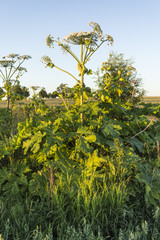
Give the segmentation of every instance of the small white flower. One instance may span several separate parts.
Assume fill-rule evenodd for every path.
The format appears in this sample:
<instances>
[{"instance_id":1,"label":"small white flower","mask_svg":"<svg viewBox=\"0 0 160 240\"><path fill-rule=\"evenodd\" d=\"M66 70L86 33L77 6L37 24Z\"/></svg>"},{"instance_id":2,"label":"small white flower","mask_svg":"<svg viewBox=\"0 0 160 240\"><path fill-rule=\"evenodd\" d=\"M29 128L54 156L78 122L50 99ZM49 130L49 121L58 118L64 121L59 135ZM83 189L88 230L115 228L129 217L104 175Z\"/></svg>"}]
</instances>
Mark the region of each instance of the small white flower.
<instances>
[{"instance_id":1,"label":"small white flower","mask_svg":"<svg viewBox=\"0 0 160 240\"><path fill-rule=\"evenodd\" d=\"M46 64L52 63L52 61L49 57L45 55L45 57L44 55L41 59L41 63L42 62Z\"/></svg>"}]
</instances>

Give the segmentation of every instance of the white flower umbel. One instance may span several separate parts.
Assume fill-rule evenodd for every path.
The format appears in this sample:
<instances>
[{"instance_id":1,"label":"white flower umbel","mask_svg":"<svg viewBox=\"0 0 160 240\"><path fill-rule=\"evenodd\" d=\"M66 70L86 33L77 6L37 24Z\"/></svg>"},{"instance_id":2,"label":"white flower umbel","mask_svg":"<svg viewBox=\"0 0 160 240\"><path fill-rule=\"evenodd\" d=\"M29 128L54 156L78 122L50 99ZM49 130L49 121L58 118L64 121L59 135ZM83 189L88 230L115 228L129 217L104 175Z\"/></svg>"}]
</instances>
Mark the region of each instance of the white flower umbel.
<instances>
[{"instance_id":1,"label":"white flower umbel","mask_svg":"<svg viewBox=\"0 0 160 240\"><path fill-rule=\"evenodd\" d=\"M41 62L47 64L52 63L52 61L48 56L44 55L41 59Z\"/></svg>"},{"instance_id":2,"label":"white flower umbel","mask_svg":"<svg viewBox=\"0 0 160 240\"><path fill-rule=\"evenodd\" d=\"M31 56L29 55L21 55L23 56L19 56L18 58L23 60L27 60L31 58Z\"/></svg>"},{"instance_id":3,"label":"white flower umbel","mask_svg":"<svg viewBox=\"0 0 160 240\"><path fill-rule=\"evenodd\" d=\"M16 58L20 55L19 54L11 53L13 54L7 54L9 55L2 57L5 58Z\"/></svg>"},{"instance_id":4,"label":"white flower umbel","mask_svg":"<svg viewBox=\"0 0 160 240\"><path fill-rule=\"evenodd\" d=\"M13 64L13 61L9 60L0 60L0 67L6 67L4 68L9 67Z\"/></svg>"},{"instance_id":5,"label":"white flower umbel","mask_svg":"<svg viewBox=\"0 0 160 240\"><path fill-rule=\"evenodd\" d=\"M46 39L46 44L49 48L53 47L53 43L54 43L53 37L50 36L52 35L48 35Z\"/></svg>"},{"instance_id":6,"label":"white flower umbel","mask_svg":"<svg viewBox=\"0 0 160 240\"><path fill-rule=\"evenodd\" d=\"M27 69L23 67L19 67L18 70L22 72L22 71L27 72Z\"/></svg>"},{"instance_id":7,"label":"white flower umbel","mask_svg":"<svg viewBox=\"0 0 160 240\"><path fill-rule=\"evenodd\" d=\"M91 39L90 44L95 45L98 39L98 35L97 34L92 32L93 31L86 32L82 32L83 31L79 32L74 32L70 34L65 37L64 37L63 41L66 41L68 43L78 45L82 45L80 44L84 45L88 43L87 42Z\"/></svg>"},{"instance_id":8,"label":"white flower umbel","mask_svg":"<svg viewBox=\"0 0 160 240\"><path fill-rule=\"evenodd\" d=\"M102 30L101 29L100 25L94 22L89 22L89 26L90 26L96 31L99 36L103 34Z\"/></svg>"}]
</instances>

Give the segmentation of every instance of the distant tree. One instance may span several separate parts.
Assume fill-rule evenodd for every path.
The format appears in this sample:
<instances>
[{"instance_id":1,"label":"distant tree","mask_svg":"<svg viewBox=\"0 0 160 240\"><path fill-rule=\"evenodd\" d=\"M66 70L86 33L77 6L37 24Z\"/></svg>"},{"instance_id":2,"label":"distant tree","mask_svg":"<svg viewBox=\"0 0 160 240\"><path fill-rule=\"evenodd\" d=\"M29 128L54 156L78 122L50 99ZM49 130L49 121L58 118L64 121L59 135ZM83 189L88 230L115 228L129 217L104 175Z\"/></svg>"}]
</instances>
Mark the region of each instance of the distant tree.
<instances>
[{"instance_id":1,"label":"distant tree","mask_svg":"<svg viewBox=\"0 0 160 240\"><path fill-rule=\"evenodd\" d=\"M22 90L24 98L26 98L30 96L30 93L28 88L24 86L23 85Z\"/></svg>"},{"instance_id":2,"label":"distant tree","mask_svg":"<svg viewBox=\"0 0 160 240\"><path fill-rule=\"evenodd\" d=\"M54 98L58 97L58 95L57 91L53 91L53 93L51 95L52 98Z\"/></svg>"},{"instance_id":3,"label":"distant tree","mask_svg":"<svg viewBox=\"0 0 160 240\"><path fill-rule=\"evenodd\" d=\"M47 94L47 98L54 98L58 97L58 95L57 91L53 91L53 93L49 93Z\"/></svg>"},{"instance_id":4,"label":"distant tree","mask_svg":"<svg viewBox=\"0 0 160 240\"><path fill-rule=\"evenodd\" d=\"M17 100L21 100L25 98L29 97L30 94L28 88L24 86L22 86L24 87L20 86L20 84L16 84L16 85L12 87L12 97L14 97L16 101Z\"/></svg>"},{"instance_id":5,"label":"distant tree","mask_svg":"<svg viewBox=\"0 0 160 240\"><path fill-rule=\"evenodd\" d=\"M47 96L47 98L52 98L52 93L48 93Z\"/></svg>"},{"instance_id":6,"label":"distant tree","mask_svg":"<svg viewBox=\"0 0 160 240\"><path fill-rule=\"evenodd\" d=\"M37 86L31 86L31 88L33 91L33 98L36 97L37 97L37 90L41 87Z\"/></svg>"},{"instance_id":7,"label":"distant tree","mask_svg":"<svg viewBox=\"0 0 160 240\"><path fill-rule=\"evenodd\" d=\"M46 92L45 88L42 88L39 92L38 94L40 98L47 98L48 96L47 92Z\"/></svg>"},{"instance_id":8,"label":"distant tree","mask_svg":"<svg viewBox=\"0 0 160 240\"><path fill-rule=\"evenodd\" d=\"M85 85L84 90L87 94L89 98L90 97L92 96L92 91L90 87L86 87Z\"/></svg>"},{"instance_id":9,"label":"distant tree","mask_svg":"<svg viewBox=\"0 0 160 240\"><path fill-rule=\"evenodd\" d=\"M61 85L60 83L60 87L59 85L56 90L58 94L62 94L63 98L66 94L67 90L67 84L62 83Z\"/></svg>"},{"instance_id":10,"label":"distant tree","mask_svg":"<svg viewBox=\"0 0 160 240\"><path fill-rule=\"evenodd\" d=\"M66 98L71 98L72 94L72 88L68 87L68 84L66 84L62 83L62 85L61 83L59 87L57 87L56 91L58 95L63 97Z\"/></svg>"},{"instance_id":11,"label":"distant tree","mask_svg":"<svg viewBox=\"0 0 160 240\"><path fill-rule=\"evenodd\" d=\"M23 94L21 86L19 84L15 84L17 85L13 86L12 91L12 93L15 99L18 100L22 100L23 98Z\"/></svg>"}]
</instances>

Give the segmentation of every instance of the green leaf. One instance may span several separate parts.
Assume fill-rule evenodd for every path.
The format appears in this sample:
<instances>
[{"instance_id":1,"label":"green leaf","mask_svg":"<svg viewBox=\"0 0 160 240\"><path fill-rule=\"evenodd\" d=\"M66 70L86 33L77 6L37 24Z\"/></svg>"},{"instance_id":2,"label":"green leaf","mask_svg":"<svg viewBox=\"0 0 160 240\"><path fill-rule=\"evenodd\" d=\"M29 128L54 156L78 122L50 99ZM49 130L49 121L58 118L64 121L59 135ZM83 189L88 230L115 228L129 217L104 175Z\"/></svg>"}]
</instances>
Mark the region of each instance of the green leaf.
<instances>
[{"instance_id":1,"label":"green leaf","mask_svg":"<svg viewBox=\"0 0 160 240\"><path fill-rule=\"evenodd\" d=\"M128 141L131 145L133 149L138 149L139 152L142 153L144 145L144 143L140 141L136 138L134 138Z\"/></svg>"},{"instance_id":2,"label":"green leaf","mask_svg":"<svg viewBox=\"0 0 160 240\"><path fill-rule=\"evenodd\" d=\"M151 193L152 197L155 199L160 200L160 195L156 189L154 188L152 188Z\"/></svg>"},{"instance_id":3,"label":"green leaf","mask_svg":"<svg viewBox=\"0 0 160 240\"><path fill-rule=\"evenodd\" d=\"M84 137L80 136L79 135L79 139L76 140L76 151L80 151L86 154L90 153L92 150L93 149L85 139Z\"/></svg>"},{"instance_id":4,"label":"green leaf","mask_svg":"<svg viewBox=\"0 0 160 240\"><path fill-rule=\"evenodd\" d=\"M96 142L96 135L94 134L90 134L92 135L89 135L85 137L84 137L86 141L92 143Z\"/></svg>"},{"instance_id":5,"label":"green leaf","mask_svg":"<svg viewBox=\"0 0 160 240\"><path fill-rule=\"evenodd\" d=\"M104 124L102 127L103 130L102 130L105 137L108 137L110 135L114 138L118 138L120 134L119 131L122 129L120 125L118 125L111 123L107 123L109 124Z\"/></svg>"}]
</instances>

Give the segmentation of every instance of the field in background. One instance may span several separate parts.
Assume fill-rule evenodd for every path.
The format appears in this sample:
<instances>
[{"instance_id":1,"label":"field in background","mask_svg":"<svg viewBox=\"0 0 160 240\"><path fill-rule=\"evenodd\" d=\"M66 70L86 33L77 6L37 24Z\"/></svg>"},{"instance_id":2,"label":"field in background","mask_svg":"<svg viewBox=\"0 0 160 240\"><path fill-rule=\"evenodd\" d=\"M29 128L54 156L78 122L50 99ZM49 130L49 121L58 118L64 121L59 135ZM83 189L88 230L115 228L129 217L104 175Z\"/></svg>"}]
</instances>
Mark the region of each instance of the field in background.
<instances>
[{"instance_id":1,"label":"field in background","mask_svg":"<svg viewBox=\"0 0 160 240\"><path fill-rule=\"evenodd\" d=\"M46 99L45 101L48 106L52 106L53 107L58 106L62 103L63 103L62 99L56 98L54 99ZM144 102L147 103L160 103L160 96L145 96L143 99ZM5 108L6 106L6 101L0 101L0 108ZM30 102L30 100L24 100L22 101L17 102L21 104L23 105L24 104L29 104ZM66 100L70 103L73 103L73 100Z\"/></svg>"},{"instance_id":2,"label":"field in background","mask_svg":"<svg viewBox=\"0 0 160 240\"><path fill-rule=\"evenodd\" d=\"M51 107L51 106L54 107L58 106L63 103L63 100L58 98L54 98L56 99L46 99L45 101L47 105ZM22 105L25 104L29 104L30 102L30 100L25 100L21 101L17 101L17 103ZM0 101L0 108L5 108L7 103L5 102L7 101ZM73 100L67 100L67 102L72 103L73 103Z\"/></svg>"},{"instance_id":3,"label":"field in background","mask_svg":"<svg viewBox=\"0 0 160 240\"><path fill-rule=\"evenodd\" d=\"M144 98L143 96L143 101L146 103L160 103L160 96L145 96Z\"/></svg>"}]
</instances>

